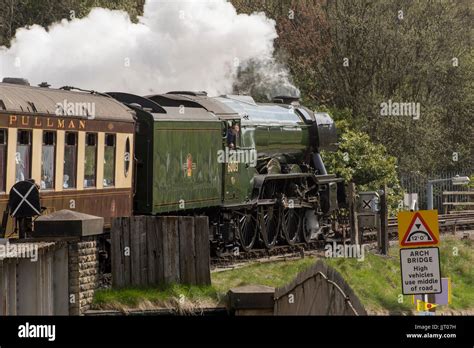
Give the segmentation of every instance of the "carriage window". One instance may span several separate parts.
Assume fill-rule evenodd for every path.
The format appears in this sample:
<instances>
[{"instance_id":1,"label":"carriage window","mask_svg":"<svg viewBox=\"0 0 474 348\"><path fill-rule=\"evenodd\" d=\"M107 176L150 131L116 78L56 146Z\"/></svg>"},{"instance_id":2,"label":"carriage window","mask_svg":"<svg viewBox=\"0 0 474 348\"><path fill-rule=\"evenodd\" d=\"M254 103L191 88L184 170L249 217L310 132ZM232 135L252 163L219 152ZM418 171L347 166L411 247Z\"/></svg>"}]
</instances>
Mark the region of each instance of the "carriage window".
<instances>
[{"instance_id":1,"label":"carriage window","mask_svg":"<svg viewBox=\"0 0 474 348\"><path fill-rule=\"evenodd\" d=\"M124 161L125 167L124 165L125 173L125 177L128 177L130 166L130 159L131 161L130 154L130 140L127 136L127 138L125 146Z\"/></svg>"},{"instance_id":2,"label":"carriage window","mask_svg":"<svg viewBox=\"0 0 474 348\"><path fill-rule=\"evenodd\" d=\"M97 134L93 133L86 133L85 161L84 178L84 187L96 187L96 178L97 156Z\"/></svg>"},{"instance_id":3,"label":"carriage window","mask_svg":"<svg viewBox=\"0 0 474 348\"><path fill-rule=\"evenodd\" d=\"M17 151L15 155L16 169L16 182L23 181L31 178L31 141L32 135L31 131L25 130L18 130L17 145Z\"/></svg>"},{"instance_id":4,"label":"carriage window","mask_svg":"<svg viewBox=\"0 0 474 348\"><path fill-rule=\"evenodd\" d=\"M115 182L114 183L115 175L115 158L116 138L114 134L106 134L105 137L104 161L104 187L114 186Z\"/></svg>"},{"instance_id":5,"label":"carriage window","mask_svg":"<svg viewBox=\"0 0 474 348\"><path fill-rule=\"evenodd\" d=\"M45 131L43 134L42 159L41 178L40 189L50 189L54 188L54 180L55 160L56 132Z\"/></svg>"},{"instance_id":6,"label":"carriage window","mask_svg":"<svg viewBox=\"0 0 474 348\"><path fill-rule=\"evenodd\" d=\"M64 163L63 188L76 188L76 181L77 159L77 133L70 132L66 132L65 137Z\"/></svg>"},{"instance_id":7,"label":"carriage window","mask_svg":"<svg viewBox=\"0 0 474 348\"><path fill-rule=\"evenodd\" d=\"M0 129L0 192L4 192L5 191L6 179L6 169L7 147L7 130L5 129Z\"/></svg>"}]
</instances>

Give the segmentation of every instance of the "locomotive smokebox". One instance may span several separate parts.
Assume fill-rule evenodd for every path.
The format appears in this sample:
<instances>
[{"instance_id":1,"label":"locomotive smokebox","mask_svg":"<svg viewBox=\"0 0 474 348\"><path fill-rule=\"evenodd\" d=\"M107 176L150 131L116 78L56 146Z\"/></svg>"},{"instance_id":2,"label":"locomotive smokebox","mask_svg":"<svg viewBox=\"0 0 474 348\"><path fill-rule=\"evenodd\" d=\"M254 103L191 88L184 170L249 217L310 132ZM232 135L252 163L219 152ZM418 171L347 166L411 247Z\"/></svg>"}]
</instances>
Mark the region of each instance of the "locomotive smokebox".
<instances>
[{"instance_id":1,"label":"locomotive smokebox","mask_svg":"<svg viewBox=\"0 0 474 348\"><path fill-rule=\"evenodd\" d=\"M337 138L337 133L335 123L328 113L320 112L315 112L316 122L315 126L317 130L316 147L320 150L333 151L337 151L338 147Z\"/></svg>"},{"instance_id":2,"label":"locomotive smokebox","mask_svg":"<svg viewBox=\"0 0 474 348\"><path fill-rule=\"evenodd\" d=\"M311 126L310 131L310 141L315 150L312 157L314 168L318 170L319 174L326 175L327 172L319 151L323 150L332 152L337 151L338 147L336 126L334 121L329 114L321 112L314 112L315 120Z\"/></svg>"}]
</instances>

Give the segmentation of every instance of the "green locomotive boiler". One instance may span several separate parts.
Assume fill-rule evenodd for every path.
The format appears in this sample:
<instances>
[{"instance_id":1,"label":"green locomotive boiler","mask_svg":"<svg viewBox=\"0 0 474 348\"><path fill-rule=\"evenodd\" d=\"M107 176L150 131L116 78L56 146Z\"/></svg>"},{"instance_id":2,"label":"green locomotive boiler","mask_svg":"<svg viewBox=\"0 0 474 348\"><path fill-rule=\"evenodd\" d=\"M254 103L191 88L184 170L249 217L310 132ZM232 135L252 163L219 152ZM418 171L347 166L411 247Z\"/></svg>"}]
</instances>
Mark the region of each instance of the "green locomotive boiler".
<instances>
[{"instance_id":1,"label":"green locomotive boiler","mask_svg":"<svg viewBox=\"0 0 474 348\"><path fill-rule=\"evenodd\" d=\"M327 113L315 113L299 104L298 99L287 97L276 97L273 103L256 103L250 96L230 95L209 98L205 92L178 91L144 97L123 93L107 93L136 112L134 214L168 214L208 215L211 223L210 240L214 250L219 252L239 245L245 252L261 245L269 249L280 243L293 244L326 237L336 231L335 215L345 199L343 182L334 175L327 174L319 152L323 150L333 151L337 148L335 123Z\"/></svg>"}]
</instances>

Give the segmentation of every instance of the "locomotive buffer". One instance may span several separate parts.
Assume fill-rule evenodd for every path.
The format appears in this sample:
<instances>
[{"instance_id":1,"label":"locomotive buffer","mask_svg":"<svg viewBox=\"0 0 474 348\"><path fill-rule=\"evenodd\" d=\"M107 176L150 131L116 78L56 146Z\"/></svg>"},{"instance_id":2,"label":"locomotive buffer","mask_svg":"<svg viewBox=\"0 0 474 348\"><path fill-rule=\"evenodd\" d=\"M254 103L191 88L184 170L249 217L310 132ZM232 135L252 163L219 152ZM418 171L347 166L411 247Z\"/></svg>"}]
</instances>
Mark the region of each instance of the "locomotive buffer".
<instances>
[{"instance_id":1,"label":"locomotive buffer","mask_svg":"<svg viewBox=\"0 0 474 348\"><path fill-rule=\"evenodd\" d=\"M43 209L40 204L40 200L39 189L33 180L27 180L25 181L20 181L13 186L9 193L9 199L7 208L3 215L2 223L0 231L0 237L4 237L6 229L8 217L8 214L15 219L15 228L14 235L18 232L19 238L26 238L27 232L32 232L32 218L41 214Z\"/></svg>"}]
</instances>

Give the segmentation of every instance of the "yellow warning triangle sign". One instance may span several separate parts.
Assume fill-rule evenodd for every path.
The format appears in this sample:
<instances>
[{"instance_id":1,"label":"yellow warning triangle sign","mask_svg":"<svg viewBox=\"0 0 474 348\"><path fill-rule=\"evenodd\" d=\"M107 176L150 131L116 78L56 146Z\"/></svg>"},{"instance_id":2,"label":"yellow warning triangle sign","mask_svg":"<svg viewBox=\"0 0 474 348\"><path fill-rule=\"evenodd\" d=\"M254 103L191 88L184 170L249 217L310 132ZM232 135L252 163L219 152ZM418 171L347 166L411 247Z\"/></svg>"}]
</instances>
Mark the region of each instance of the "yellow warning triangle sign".
<instances>
[{"instance_id":1,"label":"yellow warning triangle sign","mask_svg":"<svg viewBox=\"0 0 474 348\"><path fill-rule=\"evenodd\" d=\"M431 230L428 224L424 220L420 213L416 213L413 217L411 222L401 242L401 246L420 246L437 245L438 241L435 235Z\"/></svg>"},{"instance_id":2,"label":"yellow warning triangle sign","mask_svg":"<svg viewBox=\"0 0 474 348\"><path fill-rule=\"evenodd\" d=\"M416 303L417 309L417 311L427 311L436 307L437 307L437 304L430 303L419 300L417 300L417 305Z\"/></svg>"}]
</instances>

